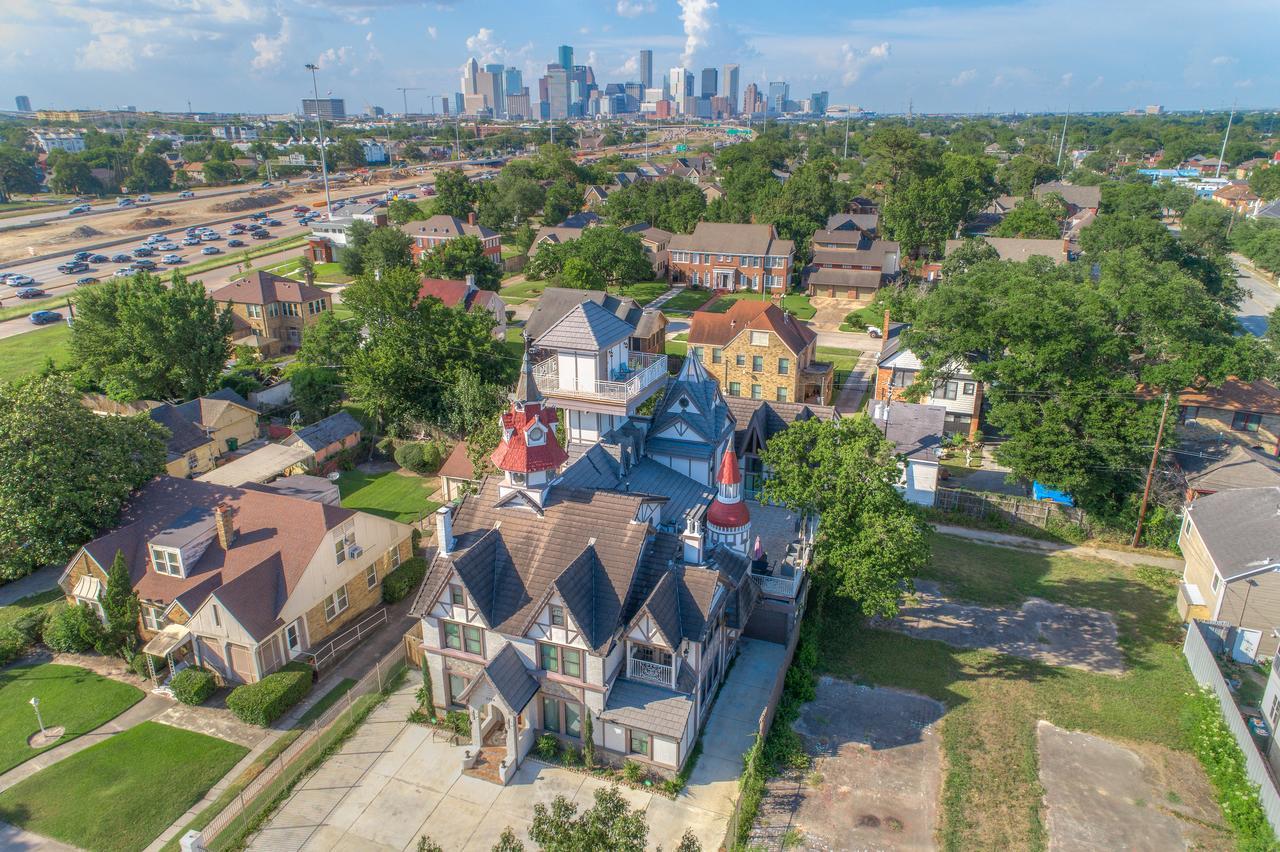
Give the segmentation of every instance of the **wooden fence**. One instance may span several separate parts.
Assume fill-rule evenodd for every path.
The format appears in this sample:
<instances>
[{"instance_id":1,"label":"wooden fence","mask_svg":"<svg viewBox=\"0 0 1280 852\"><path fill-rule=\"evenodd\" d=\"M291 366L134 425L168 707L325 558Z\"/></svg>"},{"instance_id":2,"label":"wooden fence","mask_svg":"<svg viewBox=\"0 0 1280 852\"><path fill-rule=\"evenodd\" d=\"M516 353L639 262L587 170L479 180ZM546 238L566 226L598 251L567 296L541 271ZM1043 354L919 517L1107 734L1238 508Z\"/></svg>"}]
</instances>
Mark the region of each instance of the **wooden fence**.
<instances>
[{"instance_id":1,"label":"wooden fence","mask_svg":"<svg viewBox=\"0 0 1280 852\"><path fill-rule=\"evenodd\" d=\"M1051 519L1064 523L1082 527L1087 531L1089 527L1088 517L1081 509L1047 501L1036 501L1027 498L990 492L978 492L948 488L939 488L936 492L934 509L984 519L997 519L1045 528Z\"/></svg>"}]
</instances>

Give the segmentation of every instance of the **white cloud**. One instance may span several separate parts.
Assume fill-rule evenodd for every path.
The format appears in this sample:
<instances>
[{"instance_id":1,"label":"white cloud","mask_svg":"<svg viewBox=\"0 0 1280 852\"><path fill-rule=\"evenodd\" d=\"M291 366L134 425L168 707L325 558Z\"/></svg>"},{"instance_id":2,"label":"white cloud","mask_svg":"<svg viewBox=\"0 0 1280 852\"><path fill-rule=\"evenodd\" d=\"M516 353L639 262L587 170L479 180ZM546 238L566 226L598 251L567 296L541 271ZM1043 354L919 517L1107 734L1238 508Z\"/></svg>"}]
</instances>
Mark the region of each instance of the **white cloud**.
<instances>
[{"instance_id":1,"label":"white cloud","mask_svg":"<svg viewBox=\"0 0 1280 852\"><path fill-rule=\"evenodd\" d=\"M974 80L977 74L976 69L970 68L962 71L950 80L950 85L954 87L960 87L965 85Z\"/></svg>"},{"instance_id":2,"label":"white cloud","mask_svg":"<svg viewBox=\"0 0 1280 852\"><path fill-rule=\"evenodd\" d=\"M680 16L685 34L685 42L682 61L686 67L692 66L694 57L698 50L706 46L714 25L713 16L719 5L713 0L678 0L681 10Z\"/></svg>"},{"instance_id":3,"label":"white cloud","mask_svg":"<svg viewBox=\"0 0 1280 852\"><path fill-rule=\"evenodd\" d=\"M847 86L855 83L860 77L864 69L869 65L886 61L890 54L890 44L886 41L873 46L864 52L855 51L848 43L841 45L841 63L844 70L842 77L842 83Z\"/></svg>"},{"instance_id":4,"label":"white cloud","mask_svg":"<svg viewBox=\"0 0 1280 852\"><path fill-rule=\"evenodd\" d=\"M1233 57L1221 55L1215 57L1211 60L1211 64L1215 66L1221 66L1225 65L1234 64L1238 61Z\"/></svg>"},{"instance_id":5,"label":"white cloud","mask_svg":"<svg viewBox=\"0 0 1280 852\"><path fill-rule=\"evenodd\" d=\"M427 26L426 32L429 38L433 40L436 40L438 36L438 32L436 26Z\"/></svg>"},{"instance_id":6,"label":"white cloud","mask_svg":"<svg viewBox=\"0 0 1280 852\"><path fill-rule=\"evenodd\" d=\"M635 79L639 73L639 66L638 57L633 54L620 66L614 69L612 73L617 76L620 76L628 80Z\"/></svg>"},{"instance_id":7,"label":"white cloud","mask_svg":"<svg viewBox=\"0 0 1280 852\"><path fill-rule=\"evenodd\" d=\"M1068 72L1061 75L1060 84L1062 88L1069 88L1072 83L1074 75L1072 72Z\"/></svg>"},{"instance_id":8,"label":"white cloud","mask_svg":"<svg viewBox=\"0 0 1280 852\"><path fill-rule=\"evenodd\" d=\"M1105 79L1103 75L1098 75L1090 84L1088 88L1091 90L1095 90L1102 87L1104 83Z\"/></svg>"},{"instance_id":9,"label":"white cloud","mask_svg":"<svg viewBox=\"0 0 1280 852\"><path fill-rule=\"evenodd\" d=\"M637 17L643 14L651 13L655 10L655 6L652 0L618 0L616 7L617 14L623 17L632 18Z\"/></svg>"},{"instance_id":10,"label":"white cloud","mask_svg":"<svg viewBox=\"0 0 1280 852\"><path fill-rule=\"evenodd\" d=\"M281 19L281 24L278 34L273 37L263 33L257 34L252 41L251 45L254 51L254 56L251 62L251 67L255 70L260 71L271 70L279 67L283 62L285 49L290 42L292 26L291 19L286 17Z\"/></svg>"},{"instance_id":11,"label":"white cloud","mask_svg":"<svg viewBox=\"0 0 1280 852\"><path fill-rule=\"evenodd\" d=\"M505 46L494 39L493 29L481 27L474 35L468 37L465 43L468 51L476 55L480 64L497 61L505 52Z\"/></svg>"},{"instance_id":12,"label":"white cloud","mask_svg":"<svg viewBox=\"0 0 1280 852\"><path fill-rule=\"evenodd\" d=\"M1233 85L1237 88L1250 88L1255 84L1252 78L1246 78L1248 79L1237 80Z\"/></svg>"},{"instance_id":13,"label":"white cloud","mask_svg":"<svg viewBox=\"0 0 1280 852\"><path fill-rule=\"evenodd\" d=\"M344 46L337 48L330 48L320 53L315 62L321 69L330 68L347 64L354 56L353 48L349 46Z\"/></svg>"},{"instance_id":14,"label":"white cloud","mask_svg":"<svg viewBox=\"0 0 1280 852\"><path fill-rule=\"evenodd\" d=\"M128 71L135 69L135 56L136 46L132 44L130 37L123 33L103 33L78 50L76 66L84 70L115 71Z\"/></svg>"},{"instance_id":15,"label":"white cloud","mask_svg":"<svg viewBox=\"0 0 1280 852\"><path fill-rule=\"evenodd\" d=\"M590 50L588 53L585 64L594 68L597 64L598 60L597 54L595 50Z\"/></svg>"}]
</instances>

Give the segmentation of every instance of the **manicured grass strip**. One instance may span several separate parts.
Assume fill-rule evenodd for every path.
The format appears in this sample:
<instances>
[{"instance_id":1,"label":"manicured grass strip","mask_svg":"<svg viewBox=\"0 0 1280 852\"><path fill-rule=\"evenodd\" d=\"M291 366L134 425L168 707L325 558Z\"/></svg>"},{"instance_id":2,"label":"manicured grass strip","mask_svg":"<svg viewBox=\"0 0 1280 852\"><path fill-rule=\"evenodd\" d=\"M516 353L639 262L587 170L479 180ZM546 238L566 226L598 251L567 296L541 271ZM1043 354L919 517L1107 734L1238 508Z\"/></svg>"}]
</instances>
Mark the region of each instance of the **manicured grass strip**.
<instances>
[{"instance_id":1,"label":"manicured grass strip","mask_svg":"<svg viewBox=\"0 0 1280 852\"><path fill-rule=\"evenodd\" d=\"M619 295L631 298L641 305L646 305L653 301L671 288L665 281L647 281L621 287L618 291Z\"/></svg>"},{"instance_id":2,"label":"manicured grass strip","mask_svg":"<svg viewBox=\"0 0 1280 852\"><path fill-rule=\"evenodd\" d=\"M21 599L12 604L5 606L0 606L0 631L2 631L19 619L35 610L43 608L52 611L64 598L64 594L61 589L54 588Z\"/></svg>"},{"instance_id":3,"label":"manicured grass strip","mask_svg":"<svg viewBox=\"0 0 1280 852\"><path fill-rule=\"evenodd\" d=\"M37 833L83 848L108 852L132 852L145 846L195 803L242 758L248 749L233 743L154 722L146 722L58 762L0 794L0 819Z\"/></svg>"},{"instance_id":4,"label":"manicured grass strip","mask_svg":"<svg viewBox=\"0 0 1280 852\"><path fill-rule=\"evenodd\" d=\"M1191 750L1190 703L1194 685L1180 652L1180 627L1174 606L1177 575L1157 568L1130 568L1106 561L1023 552L934 536L934 559L924 576L941 581L949 595L991 605L1015 605L1031 594L1065 604L1094 606L1114 614L1129 671L1118 677L1053 666L985 651L970 651L866 627L851 605L834 602L828 608L818 659L827 674L915 691L943 702L949 708L941 726L946 769L938 844L947 849L1044 848L1046 841L1035 734L1036 721L1042 718L1067 729L1187 751Z\"/></svg>"},{"instance_id":5,"label":"manicured grass strip","mask_svg":"<svg viewBox=\"0 0 1280 852\"><path fill-rule=\"evenodd\" d=\"M723 294L714 302L702 309L716 313L725 313L738 301L747 300L762 302L771 301L770 297L757 292L743 291Z\"/></svg>"},{"instance_id":6,"label":"manicured grass strip","mask_svg":"<svg viewBox=\"0 0 1280 852\"><path fill-rule=\"evenodd\" d=\"M846 322L842 323L839 330L849 332L864 332L868 326L881 327L883 320L883 313L868 305L850 312L846 317ZM851 314L855 320L851 323L847 321Z\"/></svg>"},{"instance_id":7,"label":"manicured grass strip","mask_svg":"<svg viewBox=\"0 0 1280 852\"><path fill-rule=\"evenodd\" d=\"M800 293L791 293L781 299L781 307L786 310L794 314L801 320L808 320L813 318L816 314L816 310L811 304L808 296Z\"/></svg>"},{"instance_id":8,"label":"manicured grass strip","mask_svg":"<svg viewBox=\"0 0 1280 852\"><path fill-rule=\"evenodd\" d=\"M69 295L59 295L46 298L23 300L5 293L0 293L6 306L0 309L0 321L29 316L29 314L37 310L47 309L58 310L66 316L66 305Z\"/></svg>"},{"instance_id":9,"label":"manicured grass strip","mask_svg":"<svg viewBox=\"0 0 1280 852\"><path fill-rule=\"evenodd\" d=\"M518 305L538 297L548 285L546 281L536 281L527 280L504 287L499 290L499 296L509 305Z\"/></svg>"},{"instance_id":10,"label":"manicured grass strip","mask_svg":"<svg viewBox=\"0 0 1280 852\"><path fill-rule=\"evenodd\" d=\"M300 717L295 727L304 728L322 715L349 691L356 684L356 680L349 678L344 678L322 697Z\"/></svg>"},{"instance_id":11,"label":"manicured grass strip","mask_svg":"<svg viewBox=\"0 0 1280 852\"><path fill-rule=\"evenodd\" d=\"M343 472L338 482L343 507L363 511L405 523L409 523L439 508L440 504L426 499L437 487L437 480L433 478L422 478L393 471L373 475L355 471Z\"/></svg>"},{"instance_id":12,"label":"manicured grass strip","mask_svg":"<svg viewBox=\"0 0 1280 852\"><path fill-rule=\"evenodd\" d=\"M70 328L63 321L9 337L0 340L0 381L12 381L43 369L48 359L52 359L58 368L69 367L74 362L70 344Z\"/></svg>"},{"instance_id":13,"label":"manicured grass strip","mask_svg":"<svg viewBox=\"0 0 1280 852\"><path fill-rule=\"evenodd\" d=\"M700 308L706 303L711 296L710 292L705 290L685 289L661 306L661 310L665 313L691 312Z\"/></svg>"},{"instance_id":14,"label":"manicured grass strip","mask_svg":"<svg viewBox=\"0 0 1280 852\"><path fill-rule=\"evenodd\" d=\"M206 260L188 265L176 267L172 271L181 272L189 277L202 272L242 263L247 259L252 259L302 245L306 242L307 235L297 235L290 237L268 242L262 245L230 250Z\"/></svg>"}]
</instances>

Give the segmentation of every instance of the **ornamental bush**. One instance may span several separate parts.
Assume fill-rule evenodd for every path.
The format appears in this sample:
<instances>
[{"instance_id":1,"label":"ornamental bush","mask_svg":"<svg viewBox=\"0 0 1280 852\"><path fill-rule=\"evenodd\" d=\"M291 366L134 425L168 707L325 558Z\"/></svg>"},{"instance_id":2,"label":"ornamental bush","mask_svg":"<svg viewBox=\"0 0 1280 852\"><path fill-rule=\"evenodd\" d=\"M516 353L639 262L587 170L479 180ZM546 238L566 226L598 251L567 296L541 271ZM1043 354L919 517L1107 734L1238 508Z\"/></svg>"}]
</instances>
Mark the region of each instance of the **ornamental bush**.
<instances>
[{"instance_id":1,"label":"ornamental bush","mask_svg":"<svg viewBox=\"0 0 1280 852\"><path fill-rule=\"evenodd\" d=\"M103 634L102 624L95 615L84 606L76 605L62 608L54 612L44 624L42 636L44 643L52 650L65 653L81 653L93 648Z\"/></svg>"},{"instance_id":2,"label":"ornamental bush","mask_svg":"<svg viewBox=\"0 0 1280 852\"><path fill-rule=\"evenodd\" d=\"M227 706L241 721L265 727L285 713L306 695L312 684L312 671L310 667L296 661L288 664L280 670L255 683L242 685L234 689L227 698Z\"/></svg>"},{"instance_id":3,"label":"ornamental bush","mask_svg":"<svg viewBox=\"0 0 1280 852\"><path fill-rule=\"evenodd\" d=\"M383 580L382 591L383 602L391 604L398 602L415 589L421 583L427 568L426 560L421 557L413 557L385 576Z\"/></svg>"},{"instance_id":4,"label":"ornamental bush","mask_svg":"<svg viewBox=\"0 0 1280 852\"><path fill-rule=\"evenodd\" d=\"M216 682L213 674L206 670L194 668L186 668L175 675L169 683L174 695L180 702L190 705L199 705L209 698L216 689Z\"/></svg>"},{"instance_id":5,"label":"ornamental bush","mask_svg":"<svg viewBox=\"0 0 1280 852\"><path fill-rule=\"evenodd\" d=\"M1258 787L1248 777L1244 755L1224 719L1216 694L1207 689L1202 689L1193 697L1191 708L1193 720L1193 747L1217 793L1223 816L1235 836L1237 849L1276 849L1276 836L1267 820L1259 798Z\"/></svg>"}]
</instances>

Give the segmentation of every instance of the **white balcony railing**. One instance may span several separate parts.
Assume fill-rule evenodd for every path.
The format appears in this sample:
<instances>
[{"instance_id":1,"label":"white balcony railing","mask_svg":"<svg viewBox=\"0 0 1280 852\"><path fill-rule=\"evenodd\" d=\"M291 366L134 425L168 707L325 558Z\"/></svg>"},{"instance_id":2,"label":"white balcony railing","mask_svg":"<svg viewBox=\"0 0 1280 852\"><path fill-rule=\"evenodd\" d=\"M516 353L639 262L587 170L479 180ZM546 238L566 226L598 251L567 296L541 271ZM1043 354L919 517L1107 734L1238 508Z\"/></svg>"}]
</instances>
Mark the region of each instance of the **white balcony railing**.
<instances>
[{"instance_id":1,"label":"white balcony railing","mask_svg":"<svg viewBox=\"0 0 1280 852\"><path fill-rule=\"evenodd\" d=\"M613 375L608 381L572 375L560 376L558 358L554 356L535 365L534 374L539 388L545 395L584 398L626 404L639 396L642 391L666 375L667 371L667 358L665 354L631 353L625 366L615 368Z\"/></svg>"},{"instance_id":2,"label":"white balcony railing","mask_svg":"<svg viewBox=\"0 0 1280 852\"><path fill-rule=\"evenodd\" d=\"M632 658L630 661L629 674L630 679L668 687L672 686L672 667L644 660Z\"/></svg>"},{"instance_id":3,"label":"white balcony railing","mask_svg":"<svg viewBox=\"0 0 1280 852\"><path fill-rule=\"evenodd\" d=\"M753 575L757 581L763 594L769 596L791 600L796 599L803 581L804 573L803 569L797 569L791 577L756 574Z\"/></svg>"}]
</instances>

